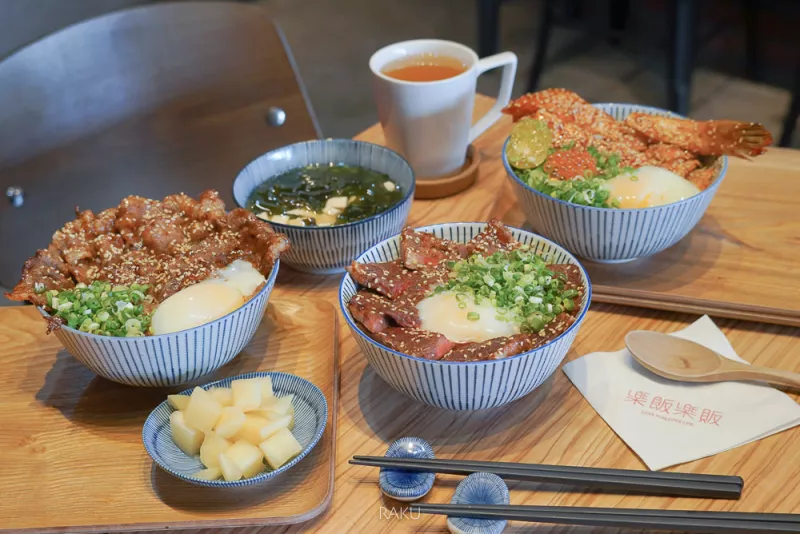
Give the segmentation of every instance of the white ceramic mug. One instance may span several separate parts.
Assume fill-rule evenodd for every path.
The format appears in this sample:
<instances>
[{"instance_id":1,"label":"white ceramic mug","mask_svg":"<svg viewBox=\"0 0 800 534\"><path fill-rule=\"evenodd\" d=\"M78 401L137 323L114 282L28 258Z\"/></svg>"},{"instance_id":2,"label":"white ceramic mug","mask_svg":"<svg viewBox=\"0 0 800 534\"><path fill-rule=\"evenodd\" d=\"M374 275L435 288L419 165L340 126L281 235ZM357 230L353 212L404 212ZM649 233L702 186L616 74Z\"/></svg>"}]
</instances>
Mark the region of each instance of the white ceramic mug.
<instances>
[{"instance_id":1,"label":"white ceramic mug","mask_svg":"<svg viewBox=\"0 0 800 534\"><path fill-rule=\"evenodd\" d=\"M388 146L404 156L415 170L418 179L433 178L455 172L464 165L468 145L501 117L501 111L509 102L517 66L517 56L509 51L481 59L472 49L458 43L440 40L424 39L397 43L378 50L371 58L369 64L373 74L375 92L379 116ZM423 54L451 57L461 61L466 68L464 72L453 77L429 82L412 82L395 79L381 72L386 66L404 58ZM502 80L496 104L471 127L477 80L482 72L503 66Z\"/></svg>"}]
</instances>

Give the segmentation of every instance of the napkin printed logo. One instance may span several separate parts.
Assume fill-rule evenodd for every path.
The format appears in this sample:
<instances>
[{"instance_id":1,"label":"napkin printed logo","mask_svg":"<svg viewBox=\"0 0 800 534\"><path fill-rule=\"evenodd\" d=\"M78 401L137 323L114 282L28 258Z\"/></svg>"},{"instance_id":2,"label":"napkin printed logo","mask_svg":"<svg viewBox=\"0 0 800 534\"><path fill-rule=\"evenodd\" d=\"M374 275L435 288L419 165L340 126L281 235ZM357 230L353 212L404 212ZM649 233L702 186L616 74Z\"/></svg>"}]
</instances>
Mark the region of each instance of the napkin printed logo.
<instances>
[{"instance_id":1,"label":"napkin printed logo","mask_svg":"<svg viewBox=\"0 0 800 534\"><path fill-rule=\"evenodd\" d=\"M722 417L722 413L718 412L712 410L704 409L700 417L700 422L720 426L719 423Z\"/></svg>"},{"instance_id":2,"label":"napkin printed logo","mask_svg":"<svg viewBox=\"0 0 800 534\"><path fill-rule=\"evenodd\" d=\"M646 416L653 417L691 427L695 426L695 421L702 424L719 426L724 413L706 408L701 408L688 403L683 403L670 399L666 399L657 395L653 395L649 392L628 390L624 402L636 406L640 406L647 409L642 409L640 413Z\"/></svg>"},{"instance_id":3,"label":"napkin printed logo","mask_svg":"<svg viewBox=\"0 0 800 534\"><path fill-rule=\"evenodd\" d=\"M641 391L633 392L629 390L625 401L633 403L634 405L638 405L645 406L645 402L648 400L649 394Z\"/></svg>"}]
</instances>

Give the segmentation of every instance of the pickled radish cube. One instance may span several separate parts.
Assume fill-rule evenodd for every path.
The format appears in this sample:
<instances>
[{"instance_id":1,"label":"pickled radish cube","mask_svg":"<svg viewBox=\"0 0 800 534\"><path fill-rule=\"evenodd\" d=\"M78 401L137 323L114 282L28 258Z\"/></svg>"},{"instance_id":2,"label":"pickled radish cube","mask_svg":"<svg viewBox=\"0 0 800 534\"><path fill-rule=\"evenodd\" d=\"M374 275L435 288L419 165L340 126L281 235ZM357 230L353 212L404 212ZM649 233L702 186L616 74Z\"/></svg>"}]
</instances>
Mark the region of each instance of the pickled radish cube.
<instances>
[{"instance_id":1,"label":"pickled radish cube","mask_svg":"<svg viewBox=\"0 0 800 534\"><path fill-rule=\"evenodd\" d=\"M231 383L231 387L233 395L233 405L240 408L245 412L257 409L261 406L262 398L261 379L243 379L241 380L235 380Z\"/></svg>"},{"instance_id":2,"label":"pickled radish cube","mask_svg":"<svg viewBox=\"0 0 800 534\"><path fill-rule=\"evenodd\" d=\"M226 453L221 453L219 456L219 465L223 478L227 481L237 481L241 479L243 475L242 471L232 459L228 457Z\"/></svg>"},{"instance_id":3,"label":"pickled radish cube","mask_svg":"<svg viewBox=\"0 0 800 534\"><path fill-rule=\"evenodd\" d=\"M287 428L290 430L294 430L295 418L295 410L293 404L290 408L288 415L292 418Z\"/></svg>"},{"instance_id":4,"label":"pickled radish cube","mask_svg":"<svg viewBox=\"0 0 800 534\"><path fill-rule=\"evenodd\" d=\"M249 478L264 470L263 455L259 447L244 440L240 440L232 445L225 454L230 460L232 460L241 471L244 478Z\"/></svg>"},{"instance_id":5,"label":"pickled radish cube","mask_svg":"<svg viewBox=\"0 0 800 534\"><path fill-rule=\"evenodd\" d=\"M231 447L231 443L223 437L213 432L207 434L200 448L200 461L208 468L219 468L219 455L225 452Z\"/></svg>"},{"instance_id":6,"label":"pickled radish cube","mask_svg":"<svg viewBox=\"0 0 800 534\"><path fill-rule=\"evenodd\" d=\"M245 422L246 418L245 413L238 407L234 406L230 406L223 409L215 427L215 432L225 439L233 436L240 431Z\"/></svg>"},{"instance_id":7,"label":"pickled radish cube","mask_svg":"<svg viewBox=\"0 0 800 534\"><path fill-rule=\"evenodd\" d=\"M209 432L215 425L221 414L222 407L218 401L207 391L199 387L195 387L190 397L189 403L185 411L185 418L186 424L203 432Z\"/></svg>"},{"instance_id":8,"label":"pickled radish cube","mask_svg":"<svg viewBox=\"0 0 800 534\"><path fill-rule=\"evenodd\" d=\"M188 395L167 395L167 401L169 406L176 410L185 411L188 405L190 398Z\"/></svg>"},{"instance_id":9,"label":"pickled radish cube","mask_svg":"<svg viewBox=\"0 0 800 534\"><path fill-rule=\"evenodd\" d=\"M302 452L302 447L293 435L287 428L283 428L266 440L259 444L259 447L262 451L267 462L273 469L277 469L286 463L292 458Z\"/></svg>"},{"instance_id":10,"label":"pickled radish cube","mask_svg":"<svg viewBox=\"0 0 800 534\"><path fill-rule=\"evenodd\" d=\"M269 421L269 423L260 430L261 439L255 443L260 443L273 435L283 428L287 428L292 421L292 417L289 415L277 419Z\"/></svg>"},{"instance_id":11,"label":"pickled radish cube","mask_svg":"<svg viewBox=\"0 0 800 534\"><path fill-rule=\"evenodd\" d=\"M266 418L251 414L247 414L245 417L245 421L240 429L235 435L235 440L245 440L251 443L256 444L261 442L261 429L266 426L269 422Z\"/></svg>"},{"instance_id":12,"label":"pickled radish cube","mask_svg":"<svg viewBox=\"0 0 800 534\"><path fill-rule=\"evenodd\" d=\"M292 408L293 395L287 395L287 396L276 398L278 399L267 406L262 407L261 412L269 418L275 418L282 417L289 414L289 413Z\"/></svg>"},{"instance_id":13,"label":"pickled radish cube","mask_svg":"<svg viewBox=\"0 0 800 534\"><path fill-rule=\"evenodd\" d=\"M259 379L261 382L261 388L262 398L261 405L269 399L274 398L273 386L271 377L270 376Z\"/></svg>"},{"instance_id":14,"label":"pickled radish cube","mask_svg":"<svg viewBox=\"0 0 800 534\"><path fill-rule=\"evenodd\" d=\"M185 414L181 411L175 411L170 414L170 429L172 438L175 444L187 455L193 456L198 454L204 439L204 433L188 425L185 420Z\"/></svg>"},{"instance_id":15,"label":"pickled radish cube","mask_svg":"<svg viewBox=\"0 0 800 534\"><path fill-rule=\"evenodd\" d=\"M231 388L225 388L222 387L218 388L211 388L209 391L214 397L223 407L232 406L233 404L233 397Z\"/></svg>"},{"instance_id":16,"label":"pickled radish cube","mask_svg":"<svg viewBox=\"0 0 800 534\"><path fill-rule=\"evenodd\" d=\"M192 475L195 478L206 480L215 480L219 479L222 475L220 468L208 468L197 472Z\"/></svg>"}]
</instances>

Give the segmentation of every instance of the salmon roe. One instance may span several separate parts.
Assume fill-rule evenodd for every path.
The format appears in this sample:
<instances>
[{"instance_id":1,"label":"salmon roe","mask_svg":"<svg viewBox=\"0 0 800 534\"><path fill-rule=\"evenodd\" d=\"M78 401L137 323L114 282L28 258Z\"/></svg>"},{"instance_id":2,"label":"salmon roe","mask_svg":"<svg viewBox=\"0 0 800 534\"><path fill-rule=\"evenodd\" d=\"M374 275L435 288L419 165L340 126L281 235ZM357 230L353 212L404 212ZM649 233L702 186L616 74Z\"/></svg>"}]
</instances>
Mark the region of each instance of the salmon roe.
<instances>
[{"instance_id":1,"label":"salmon roe","mask_svg":"<svg viewBox=\"0 0 800 534\"><path fill-rule=\"evenodd\" d=\"M594 159L588 151L582 148L573 148L566 150L561 150L549 155L543 167L544 171L553 179L566 180L585 176L588 170L593 176L599 173Z\"/></svg>"}]
</instances>

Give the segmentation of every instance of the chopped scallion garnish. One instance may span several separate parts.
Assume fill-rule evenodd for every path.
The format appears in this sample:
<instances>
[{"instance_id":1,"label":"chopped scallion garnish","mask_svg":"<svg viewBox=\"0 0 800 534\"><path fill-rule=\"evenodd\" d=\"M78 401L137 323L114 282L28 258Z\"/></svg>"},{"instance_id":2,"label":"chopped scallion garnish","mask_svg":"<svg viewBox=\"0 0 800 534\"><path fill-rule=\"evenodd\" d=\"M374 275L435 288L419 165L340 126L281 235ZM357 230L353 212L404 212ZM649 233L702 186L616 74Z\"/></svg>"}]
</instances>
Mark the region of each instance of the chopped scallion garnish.
<instances>
[{"instance_id":1,"label":"chopped scallion garnish","mask_svg":"<svg viewBox=\"0 0 800 534\"><path fill-rule=\"evenodd\" d=\"M108 283L96 281L88 285L80 283L70 290L51 290L46 293L47 306L53 315L62 319L70 327L84 332L107 336L124 337L144 336L150 326L151 315L144 312L144 306L140 303L151 301L147 294L149 285L133 284L129 286L118 285L113 287Z\"/></svg>"},{"instance_id":2,"label":"chopped scallion garnish","mask_svg":"<svg viewBox=\"0 0 800 534\"><path fill-rule=\"evenodd\" d=\"M454 292L459 308L466 309L469 301L479 305L487 302L498 310L497 317L518 324L522 332L539 332L560 313L575 310L574 298L579 292L573 289L564 290L564 275L549 271L545 259L525 249L509 252L498 252L486 257L476 254L467 259L452 263L448 281L435 289L433 293ZM468 312L466 318L471 321L479 321L480 313Z\"/></svg>"}]
</instances>

